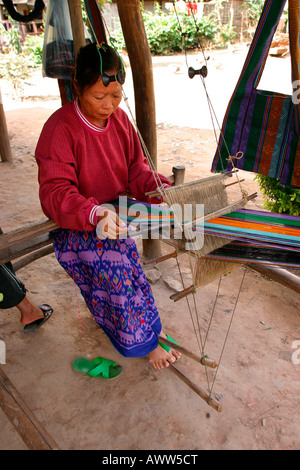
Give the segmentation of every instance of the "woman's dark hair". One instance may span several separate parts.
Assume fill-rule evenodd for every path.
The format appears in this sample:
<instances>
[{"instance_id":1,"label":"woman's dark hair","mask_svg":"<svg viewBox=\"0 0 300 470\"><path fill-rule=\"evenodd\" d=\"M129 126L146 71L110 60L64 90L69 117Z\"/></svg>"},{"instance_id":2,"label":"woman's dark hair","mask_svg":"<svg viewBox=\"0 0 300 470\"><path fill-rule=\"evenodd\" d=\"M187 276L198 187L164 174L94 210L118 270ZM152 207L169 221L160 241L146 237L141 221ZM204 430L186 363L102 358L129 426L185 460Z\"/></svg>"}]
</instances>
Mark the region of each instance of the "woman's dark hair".
<instances>
[{"instance_id":1,"label":"woman's dark hair","mask_svg":"<svg viewBox=\"0 0 300 470\"><path fill-rule=\"evenodd\" d=\"M74 76L80 89L82 90L86 87L90 87L94 85L103 73L114 73L116 76L120 71L125 79L125 72L121 57L118 54L115 49L107 44L104 44L99 46L95 43L91 43L81 48L77 56L76 65Z\"/></svg>"}]
</instances>

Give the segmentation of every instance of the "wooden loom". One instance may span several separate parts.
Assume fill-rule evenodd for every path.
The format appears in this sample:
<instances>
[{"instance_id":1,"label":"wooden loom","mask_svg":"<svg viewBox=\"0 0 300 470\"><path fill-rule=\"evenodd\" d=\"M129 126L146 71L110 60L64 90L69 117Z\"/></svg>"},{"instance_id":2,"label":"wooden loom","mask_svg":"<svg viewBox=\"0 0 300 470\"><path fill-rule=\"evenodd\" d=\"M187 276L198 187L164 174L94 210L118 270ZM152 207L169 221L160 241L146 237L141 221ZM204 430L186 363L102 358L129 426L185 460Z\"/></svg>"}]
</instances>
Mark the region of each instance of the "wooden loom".
<instances>
[{"instance_id":1,"label":"wooden loom","mask_svg":"<svg viewBox=\"0 0 300 470\"><path fill-rule=\"evenodd\" d=\"M229 205L226 188L234 183L226 184L230 175L224 174L218 178L212 177L170 188L164 190L164 195L170 206L177 204L197 204L200 200L205 206L202 222L209 221L217 217L242 209L248 201L256 197L256 193L249 196L243 193L243 198ZM194 294L200 288L230 272L241 265L241 262L211 260L206 255L223 246L231 244L233 238L226 238L221 236L215 237L204 230L204 243L200 249L189 252L185 248L185 240L177 240L172 238L171 243L176 251L145 263L162 262L169 258L188 252L193 263L193 284L170 296L175 302ZM212 397L212 390L220 363L223 349L219 360L212 360L207 357L201 340L200 349L200 357L161 338L161 341L176 348L181 352L207 368L216 370L212 385L208 392L192 382L172 364L170 368L175 374L213 408L220 412L222 408L221 404ZM275 274L285 272L290 279L295 281L294 288L299 294L300 278L275 266L263 266L258 262L257 266L248 265L260 273L269 272L273 269ZM297 240L295 247L300 245L299 226L296 232ZM191 225L199 223L199 219L195 218ZM157 195L157 192L146 194L151 197ZM197 333L201 334L199 325ZM247 238L247 232L242 236ZM295 218L299 224L299 217ZM275 281L279 279L271 276ZM234 309L237 305L238 295Z\"/></svg>"},{"instance_id":2,"label":"wooden loom","mask_svg":"<svg viewBox=\"0 0 300 470\"><path fill-rule=\"evenodd\" d=\"M243 207L249 198L255 197L255 195L248 197L243 196L242 200L232 205L228 205L224 185L221 181L208 179L200 183L199 186L191 187L186 186L186 192L181 190L185 188L171 189L168 195L168 190L164 190L165 200L170 204L178 203L181 204L204 204L207 210L202 217L203 221L211 219L215 217ZM204 234L204 242L202 248L196 251L194 269L192 270L193 278L193 284L179 293L175 294L170 297L175 301L194 293L200 287L230 271L236 266L232 263L223 262L200 258L216 249L225 245L230 241L225 238L215 237ZM205 393L199 394L206 402L218 411L221 411L221 407L217 404L212 402L212 386L209 394ZM204 80L207 74L206 66L198 71L194 71L190 74L191 68L189 68L189 77L193 78L195 74L199 74L205 89ZM184 243L179 243L173 239L176 250L169 256L175 256L184 250ZM230 156L226 142L225 143L225 159L232 163L233 158L238 158L238 152L232 150L234 157ZM231 131L239 135L243 133L236 132L236 127L231 126ZM213 198L216 198L217 204L215 208ZM181 375L176 370L177 375L182 379ZM222 170L224 173L224 166L222 161ZM191 385L187 379L186 382L190 387ZM157 258L157 262L162 260L162 258ZM175 2L173 2L174 8L176 12ZM173 365L170 370L175 370ZM265 3L272 3L271 0ZM221 138L224 138L222 131Z\"/></svg>"},{"instance_id":3,"label":"wooden loom","mask_svg":"<svg viewBox=\"0 0 300 470\"><path fill-rule=\"evenodd\" d=\"M176 226L183 236L181 239L175 238L173 233L171 243L176 251L151 261L160 262L170 257L176 257L183 253L190 254L186 247L186 238L184 234L187 224L191 230L195 225L221 215L243 208L249 200L255 198L256 194L248 196L242 191L242 198L232 203L228 202L227 187L240 182L238 179L233 183L226 184L233 174L229 173L205 178L200 180L171 187L163 190L164 198L170 207L179 206L184 211L186 205L194 208L198 205L203 206L203 213L199 219L195 214L188 213L189 221L177 220L174 215L175 236L176 234ZM206 235L204 231L202 241L198 249L193 249L193 257L190 257L193 282L189 287L183 287L183 291L170 295L172 300L177 301L191 294L193 295L200 288L228 273L238 266L231 263L214 261L202 259L203 256L222 246L230 243L230 239ZM169 368L185 383L193 390L210 406L218 412L222 410L221 404L212 397L212 387L208 392L195 384L173 365ZM209 359L203 348L201 337L199 343L201 355L197 356L183 348L174 346L181 352L206 367L218 371L219 361ZM156 196L157 192L145 194L149 197ZM161 338L162 342L170 346L173 344ZM201 335L200 326L198 333L194 327L195 334ZM194 325L196 320L192 320Z\"/></svg>"}]
</instances>

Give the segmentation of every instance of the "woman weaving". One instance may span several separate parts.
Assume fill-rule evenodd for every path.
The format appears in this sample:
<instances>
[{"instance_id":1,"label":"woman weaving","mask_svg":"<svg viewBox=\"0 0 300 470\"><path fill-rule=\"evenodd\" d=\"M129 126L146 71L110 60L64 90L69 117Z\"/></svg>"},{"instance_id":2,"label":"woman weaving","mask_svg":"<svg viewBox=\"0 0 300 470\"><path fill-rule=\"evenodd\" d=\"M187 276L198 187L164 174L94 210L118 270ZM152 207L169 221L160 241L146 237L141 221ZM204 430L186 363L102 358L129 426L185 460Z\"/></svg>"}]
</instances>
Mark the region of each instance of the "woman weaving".
<instances>
[{"instance_id":1,"label":"woman weaving","mask_svg":"<svg viewBox=\"0 0 300 470\"><path fill-rule=\"evenodd\" d=\"M145 192L156 190L156 182L146 161L136 132L124 111L119 107L122 97L122 86L125 76L121 59L114 49L107 45L90 44L80 49L73 82L76 98L55 112L45 124L36 148L36 157L39 168L40 200L44 213L62 227L53 233L54 248L58 261L78 285L88 307L96 322L108 336L118 352L125 357L147 357L154 369L162 369L181 356L175 349L165 349L158 344L159 335L166 336L161 331L161 322L150 287L140 266L139 256L134 240L128 237L117 238L127 232L127 227L114 213L101 205L115 199L129 191L132 196L140 201L146 201ZM167 185L171 183L160 174L161 181Z\"/></svg>"}]
</instances>

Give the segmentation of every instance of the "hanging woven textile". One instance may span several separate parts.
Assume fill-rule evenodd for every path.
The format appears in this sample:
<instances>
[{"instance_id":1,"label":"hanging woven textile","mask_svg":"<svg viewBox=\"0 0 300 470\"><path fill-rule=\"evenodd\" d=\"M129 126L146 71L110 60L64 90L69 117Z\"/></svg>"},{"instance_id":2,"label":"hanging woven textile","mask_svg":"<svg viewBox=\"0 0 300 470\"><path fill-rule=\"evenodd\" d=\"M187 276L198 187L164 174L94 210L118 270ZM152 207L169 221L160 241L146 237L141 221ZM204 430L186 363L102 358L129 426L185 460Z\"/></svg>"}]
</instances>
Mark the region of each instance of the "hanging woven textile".
<instances>
[{"instance_id":1,"label":"hanging woven textile","mask_svg":"<svg viewBox=\"0 0 300 470\"><path fill-rule=\"evenodd\" d=\"M85 8L87 15L91 34L93 42L99 42L97 43L107 42L105 30L101 13L97 0L84 0Z\"/></svg>"},{"instance_id":2,"label":"hanging woven textile","mask_svg":"<svg viewBox=\"0 0 300 470\"><path fill-rule=\"evenodd\" d=\"M236 168L280 179L282 186L300 187L299 105L292 95L288 95L257 89L268 55L271 44L285 5L286 0L266 0L256 31L237 84L226 111L223 123L217 151L212 164L212 172L218 172L232 169L232 164L229 157L234 158ZM292 83L299 79L299 0L289 0L289 29L292 70Z\"/></svg>"}]
</instances>

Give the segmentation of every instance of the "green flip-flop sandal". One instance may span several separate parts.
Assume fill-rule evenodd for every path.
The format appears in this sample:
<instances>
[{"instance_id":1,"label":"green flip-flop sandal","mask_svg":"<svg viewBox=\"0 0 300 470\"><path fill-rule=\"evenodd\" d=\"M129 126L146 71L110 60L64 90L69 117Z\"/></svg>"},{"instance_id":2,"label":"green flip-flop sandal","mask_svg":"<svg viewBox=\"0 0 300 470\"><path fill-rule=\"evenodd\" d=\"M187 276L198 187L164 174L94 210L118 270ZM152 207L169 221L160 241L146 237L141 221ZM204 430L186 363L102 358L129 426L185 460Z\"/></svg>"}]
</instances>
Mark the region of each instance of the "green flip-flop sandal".
<instances>
[{"instance_id":1,"label":"green flip-flop sandal","mask_svg":"<svg viewBox=\"0 0 300 470\"><path fill-rule=\"evenodd\" d=\"M74 360L73 365L73 369L81 373L89 376L105 380L110 380L115 378L119 376L123 371L123 367L113 361L100 357L96 357L93 361L83 358L78 358Z\"/></svg>"},{"instance_id":2,"label":"green flip-flop sandal","mask_svg":"<svg viewBox=\"0 0 300 470\"><path fill-rule=\"evenodd\" d=\"M170 351L171 347L167 345L160 341L159 342L158 344L164 349L168 352ZM166 335L167 339L171 342L175 344L179 345L176 341L171 338L167 333Z\"/></svg>"}]
</instances>

